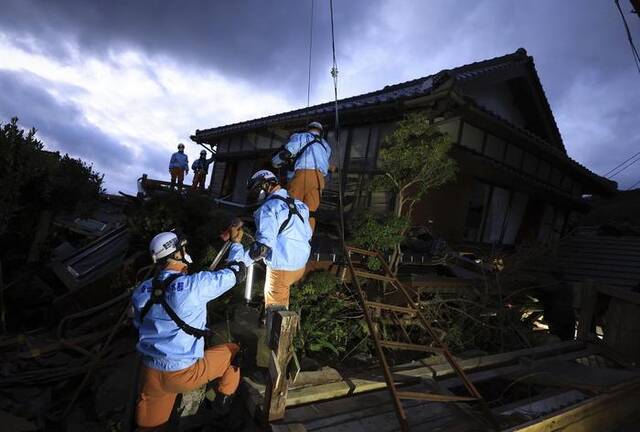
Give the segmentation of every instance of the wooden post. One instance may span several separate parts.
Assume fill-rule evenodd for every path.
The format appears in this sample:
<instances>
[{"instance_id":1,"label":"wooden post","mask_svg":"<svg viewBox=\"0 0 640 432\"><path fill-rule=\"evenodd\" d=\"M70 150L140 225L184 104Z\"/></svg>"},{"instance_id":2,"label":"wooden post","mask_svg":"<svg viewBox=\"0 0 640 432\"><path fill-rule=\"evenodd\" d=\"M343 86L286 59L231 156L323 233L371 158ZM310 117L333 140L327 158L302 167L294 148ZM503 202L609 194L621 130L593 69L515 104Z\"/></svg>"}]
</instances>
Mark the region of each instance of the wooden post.
<instances>
[{"instance_id":1,"label":"wooden post","mask_svg":"<svg viewBox=\"0 0 640 432\"><path fill-rule=\"evenodd\" d=\"M577 335L577 340L587 341L592 338L591 332L596 310L597 292L593 281L588 281L582 285L580 304L580 310Z\"/></svg>"},{"instance_id":2,"label":"wooden post","mask_svg":"<svg viewBox=\"0 0 640 432\"><path fill-rule=\"evenodd\" d=\"M266 385L264 402L265 400L264 411L269 422L284 418L288 388L287 381L287 366L293 355L293 338L299 322L299 317L295 312L287 311L276 311L273 317L273 323L271 327L271 337L266 338L273 341L269 367L270 380Z\"/></svg>"}]
</instances>

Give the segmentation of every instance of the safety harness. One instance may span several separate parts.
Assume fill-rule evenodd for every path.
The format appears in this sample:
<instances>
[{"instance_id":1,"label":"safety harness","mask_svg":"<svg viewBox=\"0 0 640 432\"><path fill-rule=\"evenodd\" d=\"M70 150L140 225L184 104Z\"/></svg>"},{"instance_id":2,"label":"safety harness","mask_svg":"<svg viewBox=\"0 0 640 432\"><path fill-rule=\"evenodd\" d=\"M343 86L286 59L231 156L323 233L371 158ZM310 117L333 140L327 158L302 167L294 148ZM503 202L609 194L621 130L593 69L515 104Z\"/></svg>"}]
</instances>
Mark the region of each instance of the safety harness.
<instances>
[{"instance_id":1,"label":"safety harness","mask_svg":"<svg viewBox=\"0 0 640 432\"><path fill-rule=\"evenodd\" d=\"M166 289L179 277L184 275L180 273L170 275L166 278L162 280L157 276L152 279L152 290L150 298L141 310L140 318L141 323L153 305L160 304L171 319L181 330L197 339L212 335L211 331L207 329L199 329L192 326L183 321L167 302L166 297ZM225 268L232 270L237 281L239 281L239 276L242 272L244 265L242 262L234 261L230 261ZM233 269L232 265L237 265L240 269L240 271Z\"/></svg>"},{"instance_id":2,"label":"safety harness","mask_svg":"<svg viewBox=\"0 0 640 432\"><path fill-rule=\"evenodd\" d=\"M289 212L287 217L285 221L281 225L278 232L278 235L282 233L287 226L294 215L297 216L304 224L304 218L300 213L295 203L295 199L288 197L283 197L279 195L274 194L266 200L265 203L271 200L278 200L283 202L287 205Z\"/></svg>"},{"instance_id":3,"label":"safety harness","mask_svg":"<svg viewBox=\"0 0 640 432\"><path fill-rule=\"evenodd\" d=\"M296 155L291 158L291 163L290 161L291 166L294 166L296 161L300 158L307 148L316 143L318 143L322 145L326 152L327 149L321 137L314 134L314 138L303 146L296 154Z\"/></svg>"}]
</instances>

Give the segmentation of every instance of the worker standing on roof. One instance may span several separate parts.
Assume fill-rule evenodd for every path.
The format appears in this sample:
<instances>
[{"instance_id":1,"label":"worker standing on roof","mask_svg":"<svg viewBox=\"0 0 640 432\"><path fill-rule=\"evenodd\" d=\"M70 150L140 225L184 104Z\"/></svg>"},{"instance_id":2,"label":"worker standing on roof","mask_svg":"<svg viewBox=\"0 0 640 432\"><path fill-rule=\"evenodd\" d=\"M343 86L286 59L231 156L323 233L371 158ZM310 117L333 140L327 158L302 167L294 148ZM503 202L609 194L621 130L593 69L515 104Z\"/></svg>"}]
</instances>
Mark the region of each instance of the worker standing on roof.
<instances>
[{"instance_id":1,"label":"worker standing on roof","mask_svg":"<svg viewBox=\"0 0 640 432\"><path fill-rule=\"evenodd\" d=\"M199 189L204 192L205 187L205 183L206 177L208 173L208 169L209 165L213 162L214 158L213 156L209 159L206 158L207 154L203 148L200 153L200 158L194 161L191 167L194 173L194 179L193 179L191 191L195 191Z\"/></svg>"},{"instance_id":2,"label":"worker standing on roof","mask_svg":"<svg viewBox=\"0 0 640 432\"><path fill-rule=\"evenodd\" d=\"M331 146L322 138L323 128L321 123L315 121L308 124L308 132L296 133L291 136L289 142L283 147L281 151L272 158L273 167L279 168L287 164L292 168L288 174L287 190L291 196L304 202L311 213L310 224L313 231L316 223L314 214L320 205L321 194L325 184L325 177L330 169L329 161L331 154Z\"/></svg>"},{"instance_id":3,"label":"worker standing on roof","mask_svg":"<svg viewBox=\"0 0 640 432\"><path fill-rule=\"evenodd\" d=\"M178 143L178 152L173 153L171 157L169 166L169 170L171 177L171 190L173 190L177 179L178 186L178 190L181 191L182 189L184 177L189 171L188 158L184 151L185 147L183 143Z\"/></svg>"},{"instance_id":4,"label":"worker standing on roof","mask_svg":"<svg viewBox=\"0 0 640 432\"><path fill-rule=\"evenodd\" d=\"M264 297L268 328L272 316L275 311L288 309L289 305L290 286L302 278L310 252L310 243L312 231L309 221L309 211L307 206L298 199L291 198L286 190L280 187L277 177L269 170L259 170L248 180L249 193L257 194L260 206L254 213L256 228L255 242L249 247L244 263L248 265L254 261L264 259L266 266Z\"/></svg>"},{"instance_id":5,"label":"worker standing on roof","mask_svg":"<svg viewBox=\"0 0 640 432\"><path fill-rule=\"evenodd\" d=\"M232 242L226 267L218 271L203 271L188 276L187 269L191 260L185 249L186 242L171 232L160 233L153 238L150 244L150 251L153 261L161 268L154 278L142 282L135 290L132 296L134 311L134 324L139 330L137 349L142 354L141 386L136 408L136 421L139 427L157 427L168 422L177 394L196 389L215 379L220 379L214 406L220 416L228 413L232 399L240 381L240 371L233 361L240 347L231 343L218 345L205 349L204 337L210 334L205 328L207 312L206 303L220 296L245 278L246 267L241 260L244 252L240 243L242 236L241 228L230 227L230 238Z\"/></svg>"}]
</instances>

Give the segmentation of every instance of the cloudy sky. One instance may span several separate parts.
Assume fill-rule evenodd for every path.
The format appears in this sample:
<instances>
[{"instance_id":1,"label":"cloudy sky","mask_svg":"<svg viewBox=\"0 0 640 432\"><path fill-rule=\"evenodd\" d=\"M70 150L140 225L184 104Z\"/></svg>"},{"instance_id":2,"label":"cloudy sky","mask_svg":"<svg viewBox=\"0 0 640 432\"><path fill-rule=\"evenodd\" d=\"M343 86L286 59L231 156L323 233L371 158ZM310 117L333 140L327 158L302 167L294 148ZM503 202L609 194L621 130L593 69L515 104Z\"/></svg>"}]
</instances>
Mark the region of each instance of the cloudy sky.
<instances>
[{"instance_id":1,"label":"cloudy sky","mask_svg":"<svg viewBox=\"0 0 640 432\"><path fill-rule=\"evenodd\" d=\"M0 0L0 123L16 115L24 127L36 126L47 147L84 159L104 173L108 191L135 191L135 181L143 172L157 178L165 177L169 157L178 142L185 142L191 160L201 150L187 138L196 130L306 106L311 0L237 0L233 1L121 0ZM640 75L635 66L618 11L612 0L334 0L341 97L350 96L467 63L510 53L523 46L533 57L570 156L601 175L640 150ZM330 36L328 0L315 0L313 41L312 104L332 99ZM623 189L640 180L640 162L614 178ZM636 40L640 45L640 17L631 14L628 0L620 0Z\"/></svg>"}]
</instances>

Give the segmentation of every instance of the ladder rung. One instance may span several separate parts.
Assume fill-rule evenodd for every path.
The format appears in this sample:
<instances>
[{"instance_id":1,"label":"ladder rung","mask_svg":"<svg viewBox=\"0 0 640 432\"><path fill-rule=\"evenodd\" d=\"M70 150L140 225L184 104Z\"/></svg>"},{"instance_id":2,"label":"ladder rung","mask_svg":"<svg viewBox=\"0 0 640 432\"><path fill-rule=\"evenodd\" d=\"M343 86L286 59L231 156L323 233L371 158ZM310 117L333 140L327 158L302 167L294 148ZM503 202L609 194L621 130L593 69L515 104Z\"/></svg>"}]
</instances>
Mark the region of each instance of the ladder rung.
<instances>
[{"instance_id":1,"label":"ladder rung","mask_svg":"<svg viewBox=\"0 0 640 432\"><path fill-rule=\"evenodd\" d=\"M398 391L397 394L398 398L402 399L423 400L441 402L451 402L474 401L479 399L473 397L442 394L431 393L427 393L404 391Z\"/></svg>"},{"instance_id":2,"label":"ladder rung","mask_svg":"<svg viewBox=\"0 0 640 432\"><path fill-rule=\"evenodd\" d=\"M360 248L349 246L345 246L346 250L349 252L354 252L362 255L373 256L377 256L377 252L372 251Z\"/></svg>"},{"instance_id":3,"label":"ladder rung","mask_svg":"<svg viewBox=\"0 0 640 432\"><path fill-rule=\"evenodd\" d=\"M437 353L442 353L444 350L441 348L425 346L425 345L412 344L393 341L380 340L379 342L381 346L386 348L393 349L398 349L407 350L428 352Z\"/></svg>"},{"instance_id":4,"label":"ladder rung","mask_svg":"<svg viewBox=\"0 0 640 432\"><path fill-rule=\"evenodd\" d=\"M415 309L409 307L405 307L387 304L377 302L365 301L366 306L377 309L383 310L387 310L396 312L407 313L415 315L416 311Z\"/></svg>"},{"instance_id":5,"label":"ladder rung","mask_svg":"<svg viewBox=\"0 0 640 432\"><path fill-rule=\"evenodd\" d=\"M372 273L356 270L354 268L354 272L356 276L359 276L365 278L379 280L383 281L390 282L395 280L395 278L383 275Z\"/></svg>"}]
</instances>

